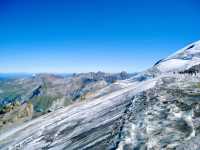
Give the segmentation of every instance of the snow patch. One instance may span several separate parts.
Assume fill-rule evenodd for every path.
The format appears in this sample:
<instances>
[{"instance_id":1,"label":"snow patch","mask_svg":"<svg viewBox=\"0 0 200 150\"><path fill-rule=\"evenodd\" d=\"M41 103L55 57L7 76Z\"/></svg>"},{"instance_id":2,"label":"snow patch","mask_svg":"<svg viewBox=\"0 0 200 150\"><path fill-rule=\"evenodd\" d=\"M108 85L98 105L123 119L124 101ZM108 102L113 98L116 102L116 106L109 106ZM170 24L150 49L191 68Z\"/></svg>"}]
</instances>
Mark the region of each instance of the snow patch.
<instances>
[{"instance_id":1,"label":"snow patch","mask_svg":"<svg viewBox=\"0 0 200 150\"><path fill-rule=\"evenodd\" d=\"M191 67L197 64L200 64L200 41L197 41L179 50L162 61L155 66L162 72L180 71L182 71Z\"/></svg>"},{"instance_id":2,"label":"snow patch","mask_svg":"<svg viewBox=\"0 0 200 150\"><path fill-rule=\"evenodd\" d=\"M163 72L167 72L175 70L179 70L187 65L187 63L191 60L176 59L170 59L172 60L168 60L161 63L157 66L158 69Z\"/></svg>"}]
</instances>

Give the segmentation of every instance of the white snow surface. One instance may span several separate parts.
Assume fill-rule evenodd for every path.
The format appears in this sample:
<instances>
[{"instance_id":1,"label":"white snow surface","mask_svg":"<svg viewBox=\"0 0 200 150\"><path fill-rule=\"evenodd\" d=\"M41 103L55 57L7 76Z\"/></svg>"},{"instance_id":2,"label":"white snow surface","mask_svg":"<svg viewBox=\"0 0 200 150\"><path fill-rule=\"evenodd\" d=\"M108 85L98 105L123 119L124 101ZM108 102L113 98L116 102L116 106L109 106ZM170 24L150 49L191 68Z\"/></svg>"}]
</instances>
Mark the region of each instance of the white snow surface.
<instances>
[{"instance_id":1,"label":"white snow surface","mask_svg":"<svg viewBox=\"0 0 200 150\"><path fill-rule=\"evenodd\" d=\"M160 63L156 65L156 68L162 72L182 71L191 67L195 65L200 64L200 41L197 41L179 50L175 53L169 56L165 59L160 62Z\"/></svg>"},{"instance_id":2,"label":"white snow surface","mask_svg":"<svg viewBox=\"0 0 200 150\"><path fill-rule=\"evenodd\" d=\"M171 60L165 61L159 64L157 68L162 71L166 72L174 70L177 70L184 67L185 66L186 66L189 61L189 60L174 59L169 59Z\"/></svg>"}]
</instances>

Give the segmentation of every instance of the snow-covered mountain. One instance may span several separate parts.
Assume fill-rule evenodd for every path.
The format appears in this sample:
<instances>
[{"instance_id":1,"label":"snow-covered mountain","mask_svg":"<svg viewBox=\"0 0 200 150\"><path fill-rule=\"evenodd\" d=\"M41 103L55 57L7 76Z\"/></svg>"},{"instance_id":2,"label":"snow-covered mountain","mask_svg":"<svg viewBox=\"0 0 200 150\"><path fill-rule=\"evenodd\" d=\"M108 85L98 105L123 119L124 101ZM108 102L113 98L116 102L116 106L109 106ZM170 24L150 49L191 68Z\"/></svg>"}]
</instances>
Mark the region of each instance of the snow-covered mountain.
<instances>
[{"instance_id":1,"label":"snow-covered mountain","mask_svg":"<svg viewBox=\"0 0 200 150\"><path fill-rule=\"evenodd\" d=\"M166 58L160 61L155 64L155 68L156 68L162 72L172 72L183 71L188 69L195 65L199 65L200 63L200 41L197 41L187 46L173 54Z\"/></svg>"},{"instance_id":2,"label":"snow-covered mountain","mask_svg":"<svg viewBox=\"0 0 200 150\"><path fill-rule=\"evenodd\" d=\"M98 97L86 100L55 111L42 116L24 124L8 130L0 131L0 149L5 150L9 149L13 150L17 149L24 150L29 149L38 150L42 149L61 150L86 150L90 149L99 150L151 150L170 150L174 149L183 150L199 150L200 146L199 142L200 136L200 76L194 69L194 73L185 71L200 63L200 42L195 42L172 55L160 61L154 66L146 71L139 73L130 79L118 81L98 91ZM120 89L110 90L117 85Z\"/></svg>"}]
</instances>

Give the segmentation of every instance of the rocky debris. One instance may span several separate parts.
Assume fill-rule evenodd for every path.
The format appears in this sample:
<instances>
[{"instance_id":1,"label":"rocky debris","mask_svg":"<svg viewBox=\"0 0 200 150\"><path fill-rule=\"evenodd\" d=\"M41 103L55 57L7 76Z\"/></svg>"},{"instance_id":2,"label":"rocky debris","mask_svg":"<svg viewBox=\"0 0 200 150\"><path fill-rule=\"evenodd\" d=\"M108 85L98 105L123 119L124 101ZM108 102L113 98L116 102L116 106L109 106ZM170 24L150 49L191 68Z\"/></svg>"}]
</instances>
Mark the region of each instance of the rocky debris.
<instances>
[{"instance_id":1,"label":"rocky debris","mask_svg":"<svg viewBox=\"0 0 200 150\"><path fill-rule=\"evenodd\" d=\"M18 124L20 124L26 121L28 121L32 119L33 113L33 105L30 103L25 103L21 105L18 103L10 105L9 105L4 108L6 112L2 112L0 115L0 131L5 129L9 129L9 128Z\"/></svg>"},{"instance_id":2,"label":"rocky debris","mask_svg":"<svg viewBox=\"0 0 200 150\"><path fill-rule=\"evenodd\" d=\"M198 119L194 116L195 112L199 112L198 105L195 99L199 98L198 94L195 89L195 84L200 81L198 78L195 82L188 82L183 79L178 79L171 77L162 77L155 87L146 91L142 93L138 93L133 100L126 117L126 125L122 131L123 138L121 139L117 149L175 149L178 147L184 142L194 137L197 133L198 123ZM188 89L191 93L191 86L195 95L188 95ZM182 87L183 81L185 86L186 87Z\"/></svg>"}]
</instances>

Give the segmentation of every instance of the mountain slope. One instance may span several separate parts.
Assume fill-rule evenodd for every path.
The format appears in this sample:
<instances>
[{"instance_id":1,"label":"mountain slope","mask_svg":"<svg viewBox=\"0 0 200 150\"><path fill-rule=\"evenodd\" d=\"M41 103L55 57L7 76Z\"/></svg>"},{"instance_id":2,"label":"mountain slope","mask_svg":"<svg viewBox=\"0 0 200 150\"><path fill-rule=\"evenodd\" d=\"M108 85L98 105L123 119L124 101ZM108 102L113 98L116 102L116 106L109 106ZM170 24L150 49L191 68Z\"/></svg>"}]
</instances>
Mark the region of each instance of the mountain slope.
<instances>
[{"instance_id":1,"label":"mountain slope","mask_svg":"<svg viewBox=\"0 0 200 150\"><path fill-rule=\"evenodd\" d=\"M149 81L145 81L137 85L130 85L126 88L112 93L97 99L91 100L93 101L84 102L59 110L54 113L50 113L14 129L7 132L1 133L0 140L0 148L4 149L17 147L25 149L32 148L38 149L45 148L66 149L85 149L93 146L99 143L103 148L108 146L106 141L103 141L108 139L112 140L116 133L115 128L119 131L117 124L123 123L120 118L124 115L128 106L129 106L134 95L139 92L150 88L154 86L156 80L151 80ZM14 137L16 140L12 140Z\"/></svg>"},{"instance_id":2,"label":"mountain slope","mask_svg":"<svg viewBox=\"0 0 200 150\"><path fill-rule=\"evenodd\" d=\"M195 42L195 45L190 45L174 54L160 61L153 67L143 72L137 74L129 79L120 81L98 90L97 95L86 100L55 111L42 116L17 127L7 130L1 131L0 136L0 149L49 149L56 150L67 149L71 150L82 149L95 149L138 150L143 150L147 149L152 150L163 149L161 150L180 149L178 150L186 149L199 150L200 146L199 142L200 136L200 74L198 74L198 68L196 65L200 64L199 57L199 42ZM173 61L177 62L186 60L186 63L172 63ZM120 86L112 92L112 87ZM192 68L197 69L189 72L187 70ZM165 64L171 65L166 69Z\"/></svg>"}]
</instances>

